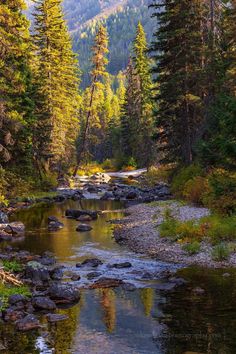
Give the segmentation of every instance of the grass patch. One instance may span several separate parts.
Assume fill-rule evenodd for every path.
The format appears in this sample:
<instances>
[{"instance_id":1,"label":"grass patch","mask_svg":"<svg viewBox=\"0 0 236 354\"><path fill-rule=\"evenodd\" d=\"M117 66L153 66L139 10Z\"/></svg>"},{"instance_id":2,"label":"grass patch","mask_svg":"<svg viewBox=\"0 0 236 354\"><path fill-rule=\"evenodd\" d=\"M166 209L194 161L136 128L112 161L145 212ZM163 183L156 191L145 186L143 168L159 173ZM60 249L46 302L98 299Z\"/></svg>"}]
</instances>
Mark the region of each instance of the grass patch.
<instances>
[{"instance_id":1,"label":"grass patch","mask_svg":"<svg viewBox=\"0 0 236 354\"><path fill-rule=\"evenodd\" d=\"M186 242L200 241L204 238L208 238L212 244L218 244L224 242L236 241L236 216L223 217L216 215L205 217L199 220L193 220L182 222L171 216L170 212L168 211L169 214L165 215L164 222L159 226L160 237L167 237L173 239L174 241L179 240Z\"/></svg>"},{"instance_id":2,"label":"grass patch","mask_svg":"<svg viewBox=\"0 0 236 354\"><path fill-rule=\"evenodd\" d=\"M187 252L189 255L193 255L199 253L201 248L201 244L197 241L194 241L194 242L187 244L183 246L183 250Z\"/></svg>"},{"instance_id":3,"label":"grass patch","mask_svg":"<svg viewBox=\"0 0 236 354\"><path fill-rule=\"evenodd\" d=\"M213 248L212 255L213 260L218 261L223 261L228 259L230 255L231 251L229 246L227 244L221 243L220 243Z\"/></svg>"},{"instance_id":4,"label":"grass patch","mask_svg":"<svg viewBox=\"0 0 236 354\"><path fill-rule=\"evenodd\" d=\"M12 261L3 260L2 265L3 263L4 270L8 271L9 272L21 272L23 269L22 265L18 262L14 260Z\"/></svg>"},{"instance_id":5,"label":"grass patch","mask_svg":"<svg viewBox=\"0 0 236 354\"><path fill-rule=\"evenodd\" d=\"M22 286L18 287L6 285L7 284L0 283L0 298L1 302L0 306L0 310L7 308L8 304L8 298L12 295L18 295L18 294L30 297L31 295L29 288L26 286Z\"/></svg>"}]
</instances>

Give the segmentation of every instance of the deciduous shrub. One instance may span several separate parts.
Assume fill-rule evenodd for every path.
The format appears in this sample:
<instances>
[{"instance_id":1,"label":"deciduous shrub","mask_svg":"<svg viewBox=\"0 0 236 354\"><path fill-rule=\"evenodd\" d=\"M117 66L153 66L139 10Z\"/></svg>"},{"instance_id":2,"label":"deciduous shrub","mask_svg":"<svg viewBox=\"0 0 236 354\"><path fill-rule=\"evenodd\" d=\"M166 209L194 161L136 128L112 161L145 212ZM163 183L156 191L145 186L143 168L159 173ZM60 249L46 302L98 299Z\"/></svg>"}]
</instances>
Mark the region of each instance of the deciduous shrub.
<instances>
[{"instance_id":1,"label":"deciduous shrub","mask_svg":"<svg viewBox=\"0 0 236 354\"><path fill-rule=\"evenodd\" d=\"M192 180L196 177L203 176L203 171L200 165L194 164L187 167L183 168L178 171L177 171L172 180L171 189L173 194L174 194L179 197L183 197L183 192L185 188L186 183Z\"/></svg>"},{"instance_id":2,"label":"deciduous shrub","mask_svg":"<svg viewBox=\"0 0 236 354\"><path fill-rule=\"evenodd\" d=\"M218 212L225 214L231 215L236 213L236 173L232 173L228 171L222 169L218 169L211 172L208 176L208 182L209 188L208 192L204 194L203 200L204 204L209 207Z\"/></svg>"},{"instance_id":3,"label":"deciduous shrub","mask_svg":"<svg viewBox=\"0 0 236 354\"><path fill-rule=\"evenodd\" d=\"M202 205L205 197L209 192L209 186L208 181L206 177L198 176L197 176L185 183L183 190L183 195L186 200L190 202L195 204Z\"/></svg>"}]
</instances>

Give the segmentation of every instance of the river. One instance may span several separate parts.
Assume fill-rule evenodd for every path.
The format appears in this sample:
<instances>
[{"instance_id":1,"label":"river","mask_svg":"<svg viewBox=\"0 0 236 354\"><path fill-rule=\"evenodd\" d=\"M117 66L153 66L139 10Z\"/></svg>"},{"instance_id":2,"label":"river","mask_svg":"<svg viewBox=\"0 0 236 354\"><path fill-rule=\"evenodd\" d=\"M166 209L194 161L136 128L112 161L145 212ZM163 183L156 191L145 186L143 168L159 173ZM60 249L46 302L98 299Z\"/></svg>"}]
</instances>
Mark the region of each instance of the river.
<instances>
[{"instance_id":1,"label":"river","mask_svg":"<svg viewBox=\"0 0 236 354\"><path fill-rule=\"evenodd\" d=\"M232 354L236 352L235 326L236 322L236 279L235 272L231 270L206 271L200 268L187 268L150 259L142 255L138 255L117 244L112 237L113 224L109 220L123 217L122 203L113 201L83 200L81 201L68 201L59 204L39 205L19 212L12 218L21 221L26 225L26 238L16 241L13 246L38 254L48 251L54 252L58 262L65 265L65 281L69 281L66 274L78 272L82 278L76 283L80 288L92 282L87 279L90 268L76 268L76 264L87 258L98 258L104 263L96 269L102 277L110 277L123 280L135 286L135 290L130 291L122 287L90 290L81 288L81 300L77 305L69 308L61 308L56 311L68 315L70 319L54 324L48 324L44 315L40 316L42 327L40 331L22 334L14 331L10 325L0 325L0 347L4 348L3 353L31 354L36 353L50 353L65 354L69 353L140 354L165 353L169 354L212 353ZM81 233L75 232L78 221L65 218L65 211L69 208L91 210L107 210L91 223L93 231ZM186 280L185 284L168 291L168 284L161 279L161 274L169 270L173 272L177 271L179 277ZM56 232L49 232L47 228L47 217L54 215L65 224L64 228ZM113 263L128 262L133 266L127 269L115 269L108 266ZM199 294L193 289L199 288L204 289L204 294Z\"/></svg>"}]
</instances>

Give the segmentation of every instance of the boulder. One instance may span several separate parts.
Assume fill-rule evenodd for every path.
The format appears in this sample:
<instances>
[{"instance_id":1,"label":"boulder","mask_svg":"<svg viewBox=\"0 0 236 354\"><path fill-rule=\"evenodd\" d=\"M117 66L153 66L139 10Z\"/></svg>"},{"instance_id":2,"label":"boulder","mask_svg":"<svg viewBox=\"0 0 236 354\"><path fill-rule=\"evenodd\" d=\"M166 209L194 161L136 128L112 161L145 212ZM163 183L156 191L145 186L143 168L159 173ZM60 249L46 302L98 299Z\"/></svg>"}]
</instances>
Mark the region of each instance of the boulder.
<instances>
[{"instance_id":1,"label":"boulder","mask_svg":"<svg viewBox=\"0 0 236 354\"><path fill-rule=\"evenodd\" d=\"M76 229L76 231L80 232L84 232L91 231L92 229L92 227L90 225L86 224L79 224Z\"/></svg>"},{"instance_id":2,"label":"boulder","mask_svg":"<svg viewBox=\"0 0 236 354\"><path fill-rule=\"evenodd\" d=\"M1 211L0 212L0 223L5 224L9 223L9 219L7 214Z\"/></svg>"},{"instance_id":3,"label":"boulder","mask_svg":"<svg viewBox=\"0 0 236 354\"><path fill-rule=\"evenodd\" d=\"M22 311L17 310L19 309L13 308L9 308L5 310L3 314L3 317L6 322L14 322L23 318L24 316L24 312Z\"/></svg>"},{"instance_id":4,"label":"boulder","mask_svg":"<svg viewBox=\"0 0 236 354\"><path fill-rule=\"evenodd\" d=\"M63 277L63 267L59 266L60 267L57 267L53 269L50 271L50 275L53 280L61 280Z\"/></svg>"},{"instance_id":5,"label":"boulder","mask_svg":"<svg viewBox=\"0 0 236 354\"><path fill-rule=\"evenodd\" d=\"M25 277L30 280L33 281L31 282L36 284L37 283L48 282L51 278L50 279L50 274L48 268L40 263L35 261L31 261L27 263L25 270Z\"/></svg>"},{"instance_id":6,"label":"boulder","mask_svg":"<svg viewBox=\"0 0 236 354\"><path fill-rule=\"evenodd\" d=\"M12 295L8 298L8 302L10 305L14 305L20 302L25 303L29 302L29 298L23 295L19 294L14 294L16 295Z\"/></svg>"},{"instance_id":7,"label":"boulder","mask_svg":"<svg viewBox=\"0 0 236 354\"><path fill-rule=\"evenodd\" d=\"M54 284L50 286L49 291L49 297L57 303L75 303L79 301L80 299L80 295L79 290L68 284Z\"/></svg>"},{"instance_id":8,"label":"boulder","mask_svg":"<svg viewBox=\"0 0 236 354\"><path fill-rule=\"evenodd\" d=\"M19 331L27 331L37 329L41 327L40 324L39 320L33 315L32 314L28 314L23 318L18 321L17 320L16 327Z\"/></svg>"},{"instance_id":9,"label":"boulder","mask_svg":"<svg viewBox=\"0 0 236 354\"><path fill-rule=\"evenodd\" d=\"M77 219L82 215L87 215L91 216L92 220L96 220L98 217L98 213L97 211L81 210L71 209L67 209L65 213L65 216L70 218Z\"/></svg>"},{"instance_id":10,"label":"boulder","mask_svg":"<svg viewBox=\"0 0 236 354\"><path fill-rule=\"evenodd\" d=\"M24 235L25 229L25 225L21 222L13 222L11 223L10 223L5 227L4 231L12 235L13 236L20 236Z\"/></svg>"},{"instance_id":11,"label":"boulder","mask_svg":"<svg viewBox=\"0 0 236 354\"><path fill-rule=\"evenodd\" d=\"M66 320L69 318L67 315L59 314L47 314L47 316L46 317L48 322L53 323L61 321Z\"/></svg>"},{"instance_id":12,"label":"boulder","mask_svg":"<svg viewBox=\"0 0 236 354\"><path fill-rule=\"evenodd\" d=\"M56 304L48 297L43 296L41 297L37 297L33 298L32 304L34 307L35 308L41 310L55 310L56 308Z\"/></svg>"},{"instance_id":13,"label":"boulder","mask_svg":"<svg viewBox=\"0 0 236 354\"><path fill-rule=\"evenodd\" d=\"M45 254L36 260L38 261L38 262L45 266L51 266L55 264L56 262L56 260L54 256L53 255Z\"/></svg>"}]
</instances>

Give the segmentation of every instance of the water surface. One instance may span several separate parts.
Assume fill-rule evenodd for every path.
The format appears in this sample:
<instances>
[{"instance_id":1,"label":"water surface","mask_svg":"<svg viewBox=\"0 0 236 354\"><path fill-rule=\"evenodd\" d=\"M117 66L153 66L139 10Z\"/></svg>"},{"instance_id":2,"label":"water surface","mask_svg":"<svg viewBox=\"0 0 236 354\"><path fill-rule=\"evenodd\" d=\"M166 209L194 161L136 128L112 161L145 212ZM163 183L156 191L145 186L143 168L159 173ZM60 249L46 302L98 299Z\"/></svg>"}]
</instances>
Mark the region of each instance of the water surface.
<instances>
[{"instance_id":1,"label":"water surface","mask_svg":"<svg viewBox=\"0 0 236 354\"><path fill-rule=\"evenodd\" d=\"M14 246L39 254L49 250L56 255L58 262L63 263L68 271L78 272L83 277L78 284L87 284L87 275L92 269L75 268L76 263L86 258L97 257L105 263L97 269L104 276L120 278L135 285L137 289L131 292L121 288L111 289L81 290L81 300L75 307L64 309L59 309L58 312L67 314L70 319L50 326L42 315L41 319L43 327L39 332L22 334L14 331L13 327L6 325L0 326L0 347L4 348L2 353L54 353L67 354L71 353L122 354L141 354L164 353L170 354L211 353L230 354L236 353L236 275L234 271L229 270L227 276L225 270L211 271L199 268L187 268L157 261L135 254L127 249L116 244L112 236L112 225L108 220L123 217L123 211L115 212L122 208L122 204L112 201L85 200L81 202L68 201L64 203L35 207L18 212L13 218L24 222L27 230L25 238L16 242ZM75 231L78 221L64 218L65 210L69 208L112 211L101 215L96 221L91 222L92 232L80 233ZM170 292L164 292L156 289L161 282L158 274L167 269L178 270L179 276L187 280L186 284ZM58 217L66 226L57 232L47 232L47 218L52 215ZM124 270L116 270L108 268L109 264L130 260L132 268ZM197 286L205 290L204 294L200 295L193 292ZM155 279L149 280L148 275Z\"/></svg>"}]
</instances>

